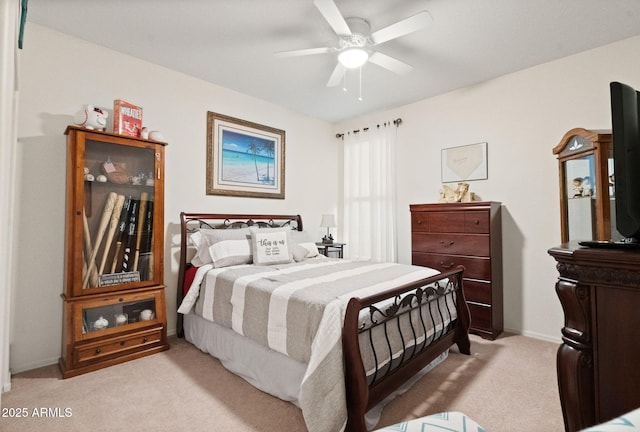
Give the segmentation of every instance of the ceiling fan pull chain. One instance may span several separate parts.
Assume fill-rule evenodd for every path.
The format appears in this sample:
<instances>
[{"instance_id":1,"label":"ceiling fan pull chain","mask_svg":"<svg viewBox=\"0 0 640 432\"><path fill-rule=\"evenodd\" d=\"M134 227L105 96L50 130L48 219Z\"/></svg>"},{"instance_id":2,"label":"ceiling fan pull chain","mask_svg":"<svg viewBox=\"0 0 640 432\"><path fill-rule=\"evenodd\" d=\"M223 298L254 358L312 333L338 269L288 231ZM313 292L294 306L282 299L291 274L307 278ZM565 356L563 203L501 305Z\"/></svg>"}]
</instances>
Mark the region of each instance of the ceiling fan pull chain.
<instances>
[{"instance_id":1,"label":"ceiling fan pull chain","mask_svg":"<svg viewBox=\"0 0 640 432\"><path fill-rule=\"evenodd\" d=\"M359 71L359 95L358 100L361 101L362 101L362 66L360 66Z\"/></svg>"},{"instance_id":2,"label":"ceiling fan pull chain","mask_svg":"<svg viewBox=\"0 0 640 432\"><path fill-rule=\"evenodd\" d=\"M343 71L343 86L342 90L345 92L347 92L347 87L346 74L347 72L345 68Z\"/></svg>"}]
</instances>

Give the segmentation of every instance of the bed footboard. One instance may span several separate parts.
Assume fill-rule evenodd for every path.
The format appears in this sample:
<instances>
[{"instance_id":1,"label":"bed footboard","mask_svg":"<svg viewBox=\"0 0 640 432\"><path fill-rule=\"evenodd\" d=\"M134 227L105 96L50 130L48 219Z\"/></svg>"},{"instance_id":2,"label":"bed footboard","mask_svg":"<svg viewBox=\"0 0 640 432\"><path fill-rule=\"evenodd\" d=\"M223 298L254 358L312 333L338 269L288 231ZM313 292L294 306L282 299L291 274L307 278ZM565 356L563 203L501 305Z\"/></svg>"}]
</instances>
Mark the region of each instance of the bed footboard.
<instances>
[{"instance_id":1,"label":"bed footboard","mask_svg":"<svg viewBox=\"0 0 640 432\"><path fill-rule=\"evenodd\" d=\"M468 335L470 316L462 287L463 266L453 270L368 297L351 299L347 307L342 337L345 362L345 377L348 413L347 432L366 432L364 414L453 345L457 345L461 353L470 355L470 343ZM366 372L363 351L369 357L373 356L375 366ZM379 366L379 358L391 359ZM401 344L398 352L397 340ZM363 316L369 317L363 323ZM392 347L392 339L396 345Z\"/></svg>"}]
</instances>

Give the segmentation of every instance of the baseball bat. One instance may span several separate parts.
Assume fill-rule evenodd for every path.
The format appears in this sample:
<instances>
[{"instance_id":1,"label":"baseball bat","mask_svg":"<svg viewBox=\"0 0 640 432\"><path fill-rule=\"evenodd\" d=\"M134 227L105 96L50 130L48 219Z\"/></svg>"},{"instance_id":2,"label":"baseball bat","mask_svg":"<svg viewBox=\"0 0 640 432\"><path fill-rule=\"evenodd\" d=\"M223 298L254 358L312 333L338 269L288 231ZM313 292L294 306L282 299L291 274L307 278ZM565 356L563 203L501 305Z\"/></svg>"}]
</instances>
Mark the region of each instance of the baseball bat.
<instances>
[{"instance_id":1,"label":"baseball bat","mask_svg":"<svg viewBox=\"0 0 640 432\"><path fill-rule=\"evenodd\" d=\"M92 271L91 267L95 268L95 259L100 248L101 243L110 220L117 197L116 192L110 192L107 198L100 222L98 227L96 239L89 261L89 270L83 280L83 288L87 287L90 278L93 273L94 275L96 270Z\"/></svg>"},{"instance_id":2,"label":"baseball bat","mask_svg":"<svg viewBox=\"0 0 640 432\"><path fill-rule=\"evenodd\" d=\"M132 200L131 206L129 214L130 218L129 217L128 229L126 233L127 237L127 241L124 248L124 252L122 262L122 272L131 272L133 265L133 257L132 257L135 240L135 235L137 231L136 227L138 214L138 207L141 201L137 200Z\"/></svg>"},{"instance_id":3,"label":"baseball bat","mask_svg":"<svg viewBox=\"0 0 640 432\"><path fill-rule=\"evenodd\" d=\"M123 238L126 231L127 222L129 217L129 210L131 206L132 197L128 196L125 200L120 216L118 227L118 235L115 244L115 250L112 263L111 270L111 274L116 272L121 250Z\"/></svg>"},{"instance_id":4,"label":"baseball bat","mask_svg":"<svg viewBox=\"0 0 640 432\"><path fill-rule=\"evenodd\" d=\"M117 228L125 197L122 195L118 195L114 206L110 220L106 239L100 267L99 268L98 274L103 274L109 252L113 238Z\"/></svg>"},{"instance_id":5,"label":"baseball bat","mask_svg":"<svg viewBox=\"0 0 640 432\"><path fill-rule=\"evenodd\" d=\"M146 209L148 196L148 192L141 192L138 221L136 237L136 248L134 258L133 271L137 271L138 269L139 258L142 232L144 224L144 219L146 215Z\"/></svg>"},{"instance_id":6,"label":"baseball bat","mask_svg":"<svg viewBox=\"0 0 640 432\"><path fill-rule=\"evenodd\" d=\"M153 221L154 201L148 201L146 211L145 226L143 230L143 236L142 234L144 244L141 246L141 250L138 267L143 280L148 280L153 279L153 270L148 267L152 262L152 249L153 227Z\"/></svg>"},{"instance_id":7,"label":"baseball bat","mask_svg":"<svg viewBox=\"0 0 640 432\"><path fill-rule=\"evenodd\" d=\"M89 272L95 271L95 264L94 262L93 267L87 259L91 254L93 249L92 246L91 237L87 218L85 209L83 207L83 228L84 250L83 256L85 260L82 273L83 277L83 280L89 276ZM83 282L83 288L85 287Z\"/></svg>"}]
</instances>

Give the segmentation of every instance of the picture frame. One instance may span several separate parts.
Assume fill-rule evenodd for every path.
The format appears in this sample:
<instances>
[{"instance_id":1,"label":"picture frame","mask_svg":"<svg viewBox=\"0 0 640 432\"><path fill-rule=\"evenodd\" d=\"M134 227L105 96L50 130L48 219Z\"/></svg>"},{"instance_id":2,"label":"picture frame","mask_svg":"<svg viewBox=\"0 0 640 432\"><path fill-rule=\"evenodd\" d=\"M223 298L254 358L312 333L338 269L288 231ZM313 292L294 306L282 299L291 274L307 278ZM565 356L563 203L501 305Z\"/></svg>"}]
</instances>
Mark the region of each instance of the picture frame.
<instances>
[{"instance_id":1,"label":"picture frame","mask_svg":"<svg viewBox=\"0 0 640 432\"><path fill-rule=\"evenodd\" d=\"M478 180L483 180L488 178L487 154L487 141L473 144L447 148L441 150L441 179L443 183Z\"/></svg>"},{"instance_id":2,"label":"picture frame","mask_svg":"<svg viewBox=\"0 0 640 432\"><path fill-rule=\"evenodd\" d=\"M207 179L206 195L218 195L280 199L285 199L285 131L245 120L213 112L207 112L207 155L206 159Z\"/></svg>"}]
</instances>

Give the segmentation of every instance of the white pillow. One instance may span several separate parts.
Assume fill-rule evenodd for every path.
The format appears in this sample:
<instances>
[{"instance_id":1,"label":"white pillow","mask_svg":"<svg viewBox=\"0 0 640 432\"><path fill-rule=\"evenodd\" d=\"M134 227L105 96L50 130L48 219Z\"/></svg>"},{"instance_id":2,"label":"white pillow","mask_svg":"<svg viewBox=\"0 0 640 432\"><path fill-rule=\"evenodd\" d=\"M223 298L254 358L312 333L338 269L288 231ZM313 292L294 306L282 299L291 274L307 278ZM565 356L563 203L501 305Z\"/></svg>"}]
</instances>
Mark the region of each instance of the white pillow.
<instances>
[{"instance_id":1,"label":"white pillow","mask_svg":"<svg viewBox=\"0 0 640 432\"><path fill-rule=\"evenodd\" d=\"M229 229L214 229L204 228L190 235L189 242L196 247L196 253L190 262L195 266L200 267L206 264L215 264L209 248L220 242L231 240L241 240L250 241L250 233L249 228ZM228 261L234 263L229 265L252 263L250 243L249 244L249 251L243 250L241 254L232 255L236 258ZM224 250L221 246L221 250L216 252L217 259L221 261ZM235 253L241 249L232 247L226 250L230 253ZM216 265L217 268L225 265Z\"/></svg>"},{"instance_id":2,"label":"white pillow","mask_svg":"<svg viewBox=\"0 0 640 432\"><path fill-rule=\"evenodd\" d=\"M257 265L265 265L280 264L292 262L293 258L292 248L290 246L290 228L260 228L250 227L251 235L251 243L253 255L253 263Z\"/></svg>"},{"instance_id":3,"label":"white pillow","mask_svg":"<svg viewBox=\"0 0 640 432\"><path fill-rule=\"evenodd\" d=\"M293 254L294 260L298 262L303 261L307 259L315 257L319 255L319 252L315 243L316 242L305 242L299 243L294 245L293 250Z\"/></svg>"},{"instance_id":4,"label":"white pillow","mask_svg":"<svg viewBox=\"0 0 640 432\"><path fill-rule=\"evenodd\" d=\"M251 240L247 238L242 240L224 240L217 242L209 247L208 251L212 262L215 268L227 267L233 265L248 264L252 262L252 257Z\"/></svg>"}]
</instances>

